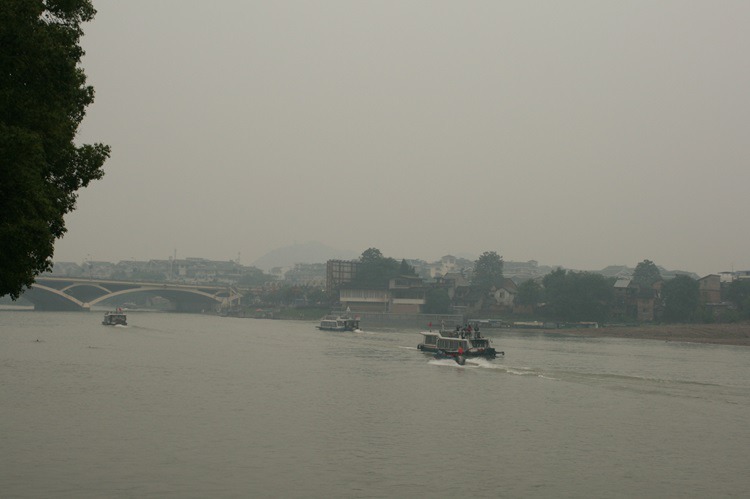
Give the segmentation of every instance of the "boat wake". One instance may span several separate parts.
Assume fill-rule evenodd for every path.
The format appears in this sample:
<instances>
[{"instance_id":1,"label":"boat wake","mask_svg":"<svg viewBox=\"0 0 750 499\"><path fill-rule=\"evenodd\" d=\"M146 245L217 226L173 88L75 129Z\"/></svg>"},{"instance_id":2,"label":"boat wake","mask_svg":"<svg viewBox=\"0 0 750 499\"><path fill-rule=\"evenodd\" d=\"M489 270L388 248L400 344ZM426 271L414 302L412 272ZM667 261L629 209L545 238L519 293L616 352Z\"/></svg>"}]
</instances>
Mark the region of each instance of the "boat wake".
<instances>
[{"instance_id":1,"label":"boat wake","mask_svg":"<svg viewBox=\"0 0 750 499\"><path fill-rule=\"evenodd\" d=\"M531 376L553 380L557 380L557 378L548 375L537 369L522 367L512 367L489 359L481 358L468 358L463 366L459 365L452 359L433 359L428 362L433 365L473 369L486 369L517 376Z\"/></svg>"},{"instance_id":2,"label":"boat wake","mask_svg":"<svg viewBox=\"0 0 750 499\"><path fill-rule=\"evenodd\" d=\"M464 365L459 365L455 360L451 359L431 359L428 363L432 365L444 366L460 368L466 368L479 367L469 362L471 361L466 361Z\"/></svg>"},{"instance_id":3,"label":"boat wake","mask_svg":"<svg viewBox=\"0 0 750 499\"><path fill-rule=\"evenodd\" d=\"M432 365L445 366L450 366L464 368L480 368L501 370L505 370L504 366L495 364L490 360L482 358L466 358L464 365L459 365L453 358L443 358L441 359L431 359L428 363Z\"/></svg>"}]
</instances>

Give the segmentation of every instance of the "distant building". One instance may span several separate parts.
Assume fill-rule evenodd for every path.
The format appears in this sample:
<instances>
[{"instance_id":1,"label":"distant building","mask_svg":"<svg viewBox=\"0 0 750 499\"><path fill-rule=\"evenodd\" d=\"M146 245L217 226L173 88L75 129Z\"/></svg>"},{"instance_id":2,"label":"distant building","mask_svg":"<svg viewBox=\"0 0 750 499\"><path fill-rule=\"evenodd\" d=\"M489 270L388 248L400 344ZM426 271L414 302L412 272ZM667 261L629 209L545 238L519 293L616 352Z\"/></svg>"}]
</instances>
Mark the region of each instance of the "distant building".
<instances>
[{"instance_id":1,"label":"distant building","mask_svg":"<svg viewBox=\"0 0 750 499\"><path fill-rule=\"evenodd\" d=\"M422 308L426 302L426 289L421 278L416 276L401 276L390 280L389 284L390 300L390 312L397 314L417 314L422 312Z\"/></svg>"},{"instance_id":2,"label":"distant building","mask_svg":"<svg viewBox=\"0 0 750 499\"><path fill-rule=\"evenodd\" d=\"M616 280L614 287L614 299L612 307L612 312L613 316L621 320L637 318L638 312L638 305L637 301L638 293L638 287L631 278L625 277Z\"/></svg>"},{"instance_id":3,"label":"distant building","mask_svg":"<svg viewBox=\"0 0 750 499\"><path fill-rule=\"evenodd\" d=\"M53 266L50 273L54 276L63 277L79 277L83 275L83 268L76 263L72 262L54 262Z\"/></svg>"},{"instance_id":4,"label":"distant building","mask_svg":"<svg viewBox=\"0 0 750 499\"><path fill-rule=\"evenodd\" d=\"M721 292L721 276L717 274L710 274L698 280L700 295L700 300L702 304L717 304L722 301Z\"/></svg>"},{"instance_id":5,"label":"distant building","mask_svg":"<svg viewBox=\"0 0 750 499\"><path fill-rule=\"evenodd\" d=\"M518 288L513 280L509 278L504 278L500 286L493 290L492 295L495 300L495 306L502 308L512 309L514 304L515 297L518 291Z\"/></svg>"},{"instance_id":6,"label":"distant building","mask_svg":"<svg viewBox=\"0 0 750 499\"><path fill-rule=\"evenodd\" d=\"M351 289L344 288L339 290L339 298L342 308L357 312L371 312L384 313L389 312L390 296L389 290Z\"/></svg>"},{"instance_id":7,"label":"distant building","mask_svg":"<svg viewBox=\"0 0 750 499\"><path fill-rule=\"evenodd\" d=\"M356 276L360 264L358 261L346 260L328 260L326 266L326 292L330 294L340 289L342 285L353 281Z\"/></svg>"},{"instance_id":8,"label":"distant building","mask_svg":"<svg viewBox=\"0 0 750 499\"><path fill-rule=\"evenodd\" d=\"M661 289L664 281L659 281L648 287L640 287L631 277L624 277L617 280L614 285L614 300L612 306L612 312L613 318L621 320L635 320L641 322L652 322L661 314Z\"/></svg>"},{"instance_id":9,"label":"distant building","mask_svg":"<svg viewBox=\"0 0 750 499\"><path fill-rule=\"evenodd\" d=\"M291 284L316 287L322 289L326 287L327 283L326 272L327 274L327 264L318 263L312 264L299 263L285 273L284 276L285 281Z\"/></svg>"},{"instance_id":10,"label":"distant building","mask_svg":"<svg viewBox=\"0 0 750 499\"><path fill-rule=\"evenodd\" d=\"M416 314L421 313L426 301L426 289L421 278L416 276L400 276L389 281L388 289L370 289L340 288L339 293L339 298L342 308L347 308L354 312L370 312L400 314Z\"/></svg>"},{"instance_id":11,"label":"distant building","mask_svg":"<svg viewBox=\"0 0 750 499\"><path fill-rule=\"evenodd\" d=\"M430 278L434 278L443 276L448 273L453 272L457 270L457 258L451 255L447 255L442 257L439 261L433 263L428 266Z\"/></svg>"},{"instance_id":12,"label":"distant building","mask_svg":"<svg viewBox=\"0 0 750 499\"><path fill-rule=\"evenodd\" d=\"M457 272L450 272L437 280L437 286L443 287L447 289L448 295L454 308L457 307L461 309L468 308L469 303L471 302L470 293L471 289L469 280L463 273Z\"/></svg>"},{"instance_id":13,"label":"distant building","mask_svg":"<svg viewBox=\"0 0 750 499\"><path fill-rule=\"evenodd\" d=\"M439 261L427 264L426 265L426 275L431 279L435 279L452 273L463 272L470 272L473 267L474 262L470 260L453 256L454 255L444 255Z\"/></svg>"},{"instance_id":14,"label":"distant building","mask_svg":"<svg viewBox=\"0 0 750 499\"><path fill-rule=\"evenodd\" d=\"M540 268L537 261L533 260L525 262L503 261L503 275L508 278L512 279L516 283L520 283L530 279L534 279L540 277L546 273L549 273L550 269L548 268Z\"/></svg>"}]
</instances>

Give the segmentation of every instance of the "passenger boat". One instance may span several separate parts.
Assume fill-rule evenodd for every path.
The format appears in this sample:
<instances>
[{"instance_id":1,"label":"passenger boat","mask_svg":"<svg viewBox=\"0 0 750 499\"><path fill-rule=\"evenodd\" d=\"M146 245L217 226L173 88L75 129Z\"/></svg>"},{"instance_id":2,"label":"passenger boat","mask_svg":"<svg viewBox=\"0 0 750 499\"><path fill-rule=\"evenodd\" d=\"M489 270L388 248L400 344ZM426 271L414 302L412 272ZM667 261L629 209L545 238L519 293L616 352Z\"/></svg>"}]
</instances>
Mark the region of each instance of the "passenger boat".
<instances>
[{"instance_id":1,"label":"passenger boat","mask_svg":"<svg viewBox=\"0 0 750 499\"><path fill-rule=\"evenodd\" d=\"M327 315L320 320L320 324L316 327L321 330L334 331L359 331L359 317L353 318L349 315L343 316Z\"/></svg>"},{"instance_id":2,"label":"passenger boat","mask_svg":"<svg viewBox=\"0 0 750 499\"><path fill-rule=\"evenodd\" d=\"M120 308L116 312L105 312L103 321L102 322L103 325L127 325L127 318L125 312L124 314Z\"/></svg>"},{"instance_id":3,"label":"passenger boat","mask_svg":"<svg viewBox=\"0 0 750 499\"><path fill-rule=\"evenodd\" d=\"M492 359L499 355L504 355L504 352L497 352L495 348L491 346L490 339L482 337L478 330L468 332L460 330L453 331L424 331L420 333L424 338L422 343L418 344L417 348L422 351L434 353L441 357L484 357Z\"/></svg>"}]
</instances>

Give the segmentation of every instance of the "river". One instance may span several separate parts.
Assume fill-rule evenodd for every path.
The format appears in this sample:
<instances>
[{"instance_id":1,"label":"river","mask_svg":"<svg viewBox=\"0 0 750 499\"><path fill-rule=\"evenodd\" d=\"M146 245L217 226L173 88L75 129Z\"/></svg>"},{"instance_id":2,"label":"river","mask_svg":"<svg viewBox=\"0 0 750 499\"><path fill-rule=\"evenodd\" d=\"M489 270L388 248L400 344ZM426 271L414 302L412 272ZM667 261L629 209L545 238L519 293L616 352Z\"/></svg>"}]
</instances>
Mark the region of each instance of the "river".
<instances>
[{"instance_id":1,"label":"river","mask_svg":"<svg viewBox=\"0 0 750 499\"><path fill-rule=\"evenodd\" d=\"M642 340L569 337L503 330L483 331L506 357L459 366L450 360L436 360L414 348L421 339L417 329L366 329L363 333L320 332L313 323L159 313L129 313L127 327L104 327L99 313L0 311L0 494L3 498L236 497L409 497L737 497L750 495L750 348Z\"/></svg>"}]
</instances>

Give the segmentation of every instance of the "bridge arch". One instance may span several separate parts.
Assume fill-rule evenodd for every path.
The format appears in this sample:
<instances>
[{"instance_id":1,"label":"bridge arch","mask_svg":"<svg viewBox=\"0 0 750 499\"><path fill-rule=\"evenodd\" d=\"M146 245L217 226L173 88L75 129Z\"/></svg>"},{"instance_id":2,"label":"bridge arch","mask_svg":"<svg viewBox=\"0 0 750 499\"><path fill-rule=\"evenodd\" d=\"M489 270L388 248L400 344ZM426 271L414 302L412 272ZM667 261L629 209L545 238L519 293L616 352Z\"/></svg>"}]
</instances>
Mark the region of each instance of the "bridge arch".
<instances>
[{"instance_id":1,"label":"bridge arch","mask_svg":"<svg viewBox=\"0 0 750 499\"><path fill-rule=\"evenodd\" d=\"M44 310L61 310L65 311L84 310L88 308L84 302L71 295L66 293L61 290L37 283L31 288L24 292L23 297L35 305L35 309Z\"/></svg>"},{"instance_id":2,"label":"bridge arch","mask_svg":"<svg viewBox=\"0 0 750 499\"><path fill-rule=\"evenodd\" d=\"M172 302L179 311L199 311L230 306L240 300L241 296L236 289L226 286L197 286L161 283L143 283L128 281L100 281L77 279L53 278L40 278L32 287L24 293L24 297L33 303L38 310L88 310L92 307L110 299L130 294L143 293L160 296Z\"/></svg>"}]
</instances>

